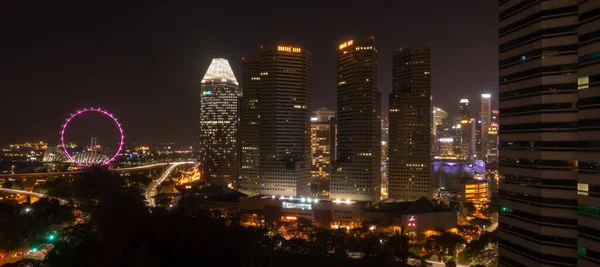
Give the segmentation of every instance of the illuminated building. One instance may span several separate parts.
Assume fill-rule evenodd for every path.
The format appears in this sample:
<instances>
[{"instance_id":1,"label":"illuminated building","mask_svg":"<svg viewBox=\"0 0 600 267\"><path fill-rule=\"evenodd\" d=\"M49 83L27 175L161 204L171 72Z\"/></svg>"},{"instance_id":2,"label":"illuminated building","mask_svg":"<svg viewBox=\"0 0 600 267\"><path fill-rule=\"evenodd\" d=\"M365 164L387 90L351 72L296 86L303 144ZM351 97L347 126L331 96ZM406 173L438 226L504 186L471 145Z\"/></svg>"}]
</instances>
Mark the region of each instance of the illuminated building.
<instances>
[{"instance_id":1,"label":"illuminated building","mask_svg":"<svg viewBox=\"0 0 600 267\"><path fill-rule=\"evenodd\" d=\"M329 179L330 171L330 165L331 159L330 155L331 133L331 129L330 118L335 117L335 111L331 111L323 108L313 112L313 117L311 117L311 141L312 165L311 173L313 178L322 179Z\"/></svg>"},{"instance_id":2,"label":"illuminated building","mask_svg":"<svg viewBox=\"0 0 600 267\"><path fill-rule=\"evenodd\" d=\"M488 140L488 133L491 121L491 94L481 94L481 107L480 116L479 120L482 122L478 126L480 133L480 149L476 152L479 154L479 158L485 160L487 155L488 147L487 148Z\"/></svg>"},{"instance_id":3,"label":"illuminated building","mask_svg":"<svg viewBox=\"0 0 600 267\"><path fill-rule=\"evenodd\" d=\"M438 143L440 138L446 138L450 137L450 126L448 122L448 113L444 110L438 107L433 106L433 115L432 130L433 140L432 145L433 149L431 150L433 157L441 155L439 149L441 145Z\"/></svg>"},{"instance_id":4,"label":"illuminated building","mask_svg":"<svg viewBox=\"0 0 600 267\"><path fill-rule=\"evenodd\" d=\"M463 195L464 201L476 204L481 204L487 202L489 197L488 194L488 184L483 180L478 180L474 179L464 184L464 188Z\"/></svg>"},{"instance_id":5,"label":"illuminated building","mask_svg":"<svg viewBox=\"0 0 600 267\"><path fill-rule=\"evenodd\" d=\"M500 208L499 225L499 266L600 266L600 197L599 193L600 183L600 146L598 140L600 132L600 65L600 23L600 1L574 0L527 1L506 0L499 2L499 98L500 132L499 173L504 176L499 185Z\"/></svg>"},{"instance_id":6,"label":"illuminated building","mask_svg":"<svg viewBox=\"0 0 600 267\"><path fill-rule=\"evenodd\" d=\"M433 128L432 132L435 137L446 137L445 135L448 128L447 121L448 117L448 113L444 110L438 107L433 106Z\"/></svg>"},{"instance_id":7,"label":"illuminated building","mask_svg":"<svg viewBox=\"0 0 600 267\"><path fill-rule=\"evenodd\" d=\"M236 180L238 167L237 154L238 112L238 98L240 93L237 81L228 61L222 58L213 59L204 76L201 82L200 105L200 162L202 169L204 178L218 185L225 185Z\"/></svg>"},{"instance_id":8,"label":"illuminated building","mask_svg":"<svg viewBox=\"0 0 600 267\"><path fill-rule=\"evenodd\" d=\"M388 154L389 146L389 120L390 119L386 118L381 120L382 124L381 133L382 133L381 138L382 138L381 145L381 199L386 199L388 194L387 190L388 186L387 171Z\"/></svg>"},{"instance_id":9,"label":"illuminated building","mask_svg":"<svg viewBox=\"0 0 600 267\"><path fill-rule=\"evenodd\" d=\"M259 60L244 62L244 81L248 86L244 85L244 93L242 107L242 131L247 129L249 133L242 133L241 155L242 167L242 191L247 188L255 190L256 186L256 174L258 170L259 193L265 195L292 196L310 196L311 166L311 130L310 126L311 114L312 66L310 53L304 49L297 47L279 45L271 48L261 48Z\"/></svg>"},{"instance_id":10,"label":"illuminated building","mask_svg":"<svg viewBox=\"0 0 600 267\"><path fill-rule=\"evenodd\" d=\"M485 159L486 163L493 163L498 162L498 143L499 145L498 136L499 127L498 120L498 110L492 110L492 113L490 125L488 129L487 143L486 146L487 151L486 152Z\"/></svg>"},{"instance_id":11,"label":"illuminated building","mask_svg":"<svg viewBox=\"0 0 600 267\"><path fill-rule=\"evenodd\" d=\"M365 42L346 41L338 46L337 63L337 119L338 131L337 152L336 161L332 165L331 182L330 186L331 198L349 199L359 201L367 201L374 204L380 201L381 171L381 113L380 109L381 95L377 88L377 51L373 37Z\"/></svg>"},{"instance_id":12,"label":"illuminated building","mask_svg":"<svg viewBox=\"0 0 600 267\"><path fill-rule=\"evenodd\" d=\"M432 192L431 162L432 136L431 74L431 46L417 46L399 49L393 56L393 89L389 99L390 115L390 131L388 173L388 194L390 199L416 200L422 197L430 197Z\"/></svg>"},{"instance_id":13,"label":"illuminated building","mask_svg":"<svg viewBox=\"0 0 600 267\"><path fill-rule=\"evenodd\" d=\"M454 149L454 138L452 137L443 137L441 138L437 138L436 143L436 148L435 146L436 152L434 158L437 159L453 159L451 160L461 159L461 158L460 154L455 154Z\"/></svg>"},{"instance_id":14,"label":"illuminated building","mask_svg":"<svg viewBox=\"0 0 600 267\"><path fill-rule=\"evenodd\" d=\"M330 122L333 117L334 119L335 115L335 111L333 110L329 110L328 108L322 107L321 109L317 109L317 110L313 112L313 116L311 118L311 122Z\"/></svg>"}]
</instances>

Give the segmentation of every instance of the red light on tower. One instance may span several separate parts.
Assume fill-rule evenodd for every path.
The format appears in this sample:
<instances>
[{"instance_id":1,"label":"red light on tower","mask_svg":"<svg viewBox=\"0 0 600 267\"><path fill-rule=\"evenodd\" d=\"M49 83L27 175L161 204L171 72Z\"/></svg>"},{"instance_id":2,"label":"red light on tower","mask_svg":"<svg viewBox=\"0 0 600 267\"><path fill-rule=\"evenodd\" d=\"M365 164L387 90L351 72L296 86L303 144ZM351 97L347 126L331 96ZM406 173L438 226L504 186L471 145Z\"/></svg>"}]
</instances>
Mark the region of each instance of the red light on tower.
<instances>
[{"instance_id":1,"label":"red light on tower","mask_svg":"<svg viewBox=\"0 0 600 267\"><path fill-rule=\"evenodd\" d=\"M374 36L371 36L371 39L374 39Z\"/></svg>"},{"instance_id":2,"label":"red light on tower","mask_svg":"<svg viewBox=\"0 0 600 267\"><path fill-rule=\"evenodd\" d=\"M261 44L260 49L263 49L263 46Z\"/></svg>"},{"instance_id":3,"label":"red light on tower","mask_svg":"<svg viewBox=\"0 0 600 267\"><path fill-rule=\"evenodd\" d=\"M245 57L242 57L242 60L245 60Z\"/></svg>"}]
</instances>

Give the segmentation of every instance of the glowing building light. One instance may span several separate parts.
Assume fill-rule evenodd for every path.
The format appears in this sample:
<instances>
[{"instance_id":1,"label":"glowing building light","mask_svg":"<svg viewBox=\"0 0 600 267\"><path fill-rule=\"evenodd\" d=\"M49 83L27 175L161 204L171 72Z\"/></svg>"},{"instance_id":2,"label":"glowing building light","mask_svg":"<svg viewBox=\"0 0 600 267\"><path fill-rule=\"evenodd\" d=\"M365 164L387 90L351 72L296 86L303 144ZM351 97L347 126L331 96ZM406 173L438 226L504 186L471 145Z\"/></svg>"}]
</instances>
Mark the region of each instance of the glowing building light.
<instances>
[{"instance_id":1,"label":"glowing building light","mask_svg":"<svg viewBox=\"0 0 600 267\"><path fill-rule=\"evenodd\" d=\"M339 45L339 50L340 50L353 45L353 40L348 40L350 41L343 42L343 43Z\"/></svg>"},{"instance_id":2,"label":"glowing building light","mask_svg":"<svg viewBox=\"0 0 600 267\"><path fill-rule=\"evenodd\" d=\"M460 103L469 103L469 100L467 99L462 99L461 98Z\"/></svg>"},{"instance_id":3,"label":"glowing building light","mask_svg":"<svg viewBox=\"0 0 600 267\"><path fill-rule=\"evenodd\" d=\"M491 98L491 94L481 94L481 97L484 98Z\"/></svg>"},{"instance_id":4,"label":"glowing building light","mask_svg":"<svg viewBox=\"0 0 600 267\"><path fill-rule=\"evenodd\" d=\"M213 83L232 83L238 86L238 83L228 61L222 58L216 58L212 60L212 61L206 73L201 82L206 83L210 82Z\"/></svg>"}]
</instances>

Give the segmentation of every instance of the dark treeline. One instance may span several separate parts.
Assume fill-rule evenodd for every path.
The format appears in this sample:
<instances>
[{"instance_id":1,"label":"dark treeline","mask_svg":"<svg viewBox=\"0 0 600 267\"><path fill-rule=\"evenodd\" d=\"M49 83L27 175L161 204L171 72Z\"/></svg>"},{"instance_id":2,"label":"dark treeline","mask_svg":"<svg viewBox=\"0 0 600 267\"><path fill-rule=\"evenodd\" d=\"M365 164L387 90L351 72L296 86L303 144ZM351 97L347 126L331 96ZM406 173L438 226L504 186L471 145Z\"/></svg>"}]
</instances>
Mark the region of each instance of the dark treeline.
<instances>
[{"instance_id":1,"label":"dark treeline","mask_svg":"<svg viewBox=\"0 0 600 267\"><path fill-rule=\"evenodd\" d=\"M405 266L408 254L408 242L405 237L398 235L381 244L380 237L366 233L359 237L341 230L330 230L315 228L310 221L298 221L298 231L302 232L301 237L286 240L276 233L264 228L242 227L237 216L223 214L218 211L196 209L192 198L183 199L178 206L168 209L158 207L150 210L146 205L142 189L147 183L139 178L124 177L99 170L92 170L70 184L57 183L56 188L48 188L48 192L55 192L64 197L68 197L85 218L82 223L72 225L64 228L54 246L43 261L25 260L7 266L184 266L194 266L198 265L260 267L285 266ZM416 266L425 265L425 261L412 261ZM361 256L353 257L351 252Z\"/></svg>"}]
</instances>

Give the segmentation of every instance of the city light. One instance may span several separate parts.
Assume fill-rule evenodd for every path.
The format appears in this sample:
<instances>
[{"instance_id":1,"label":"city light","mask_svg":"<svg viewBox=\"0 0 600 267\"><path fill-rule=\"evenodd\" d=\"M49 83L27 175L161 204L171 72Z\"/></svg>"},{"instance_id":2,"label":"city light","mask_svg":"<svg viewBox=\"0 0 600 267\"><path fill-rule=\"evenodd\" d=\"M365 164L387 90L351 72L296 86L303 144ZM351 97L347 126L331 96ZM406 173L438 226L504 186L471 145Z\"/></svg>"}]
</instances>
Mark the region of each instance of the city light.
<instances>
[{"instance_id":1,"label":"city light","mask_svg":"<svg viewBox=\"0 0 600 267\"><path fill-rule=\"evenodd\" d=\"M481 94L481 97L484 98L491 98L491 94Z\"/></svg>"}]
</instances>

